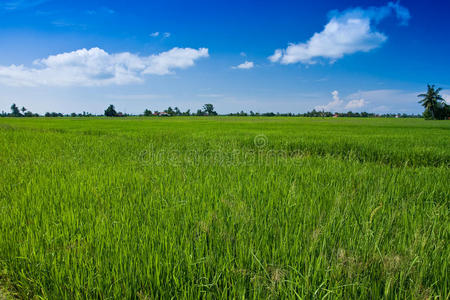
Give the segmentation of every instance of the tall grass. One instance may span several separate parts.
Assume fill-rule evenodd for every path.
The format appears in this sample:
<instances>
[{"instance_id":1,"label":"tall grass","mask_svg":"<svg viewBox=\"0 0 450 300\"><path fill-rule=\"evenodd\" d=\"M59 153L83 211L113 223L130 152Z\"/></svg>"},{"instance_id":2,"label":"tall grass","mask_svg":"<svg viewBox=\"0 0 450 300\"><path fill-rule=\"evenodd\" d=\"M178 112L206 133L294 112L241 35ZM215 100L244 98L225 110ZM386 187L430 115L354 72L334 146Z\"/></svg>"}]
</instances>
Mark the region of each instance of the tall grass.
<instances>
[{"instance_id":1,"label":"tall grass","mask_svg":"<svg viewBox=\"0 0 450 300\"><path fill-rule=\"evenodd\" d=\"M37 119L0 119L0 276L6 286L24 298L39 296L52 299L107 298L303 298L325 297L354 298L449 298L448 262L450 258L449 238L450 123L420 120L265 118L217 118Z\"/></svg>"}]
</instances>

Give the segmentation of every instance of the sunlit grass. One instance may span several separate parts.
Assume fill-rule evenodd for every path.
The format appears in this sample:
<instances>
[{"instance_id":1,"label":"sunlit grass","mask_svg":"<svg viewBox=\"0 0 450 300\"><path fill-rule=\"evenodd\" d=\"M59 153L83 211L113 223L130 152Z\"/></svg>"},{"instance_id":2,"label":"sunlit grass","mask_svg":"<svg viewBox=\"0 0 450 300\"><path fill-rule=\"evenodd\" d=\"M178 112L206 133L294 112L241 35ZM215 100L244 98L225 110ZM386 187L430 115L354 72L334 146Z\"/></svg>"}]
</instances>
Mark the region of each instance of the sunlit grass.
<instances>
[{"instance_id":1,"label":"sunlit grass","mask_svg":"<svg viewBox=\"0 0 450 300\"><path fill-rule=\"evenodd\" d=\"M211 118L39 119L0 119L0 276L8 279L9 287L25 299L37 295L52 299L95 298L304 298L340 297L349 298L407 298L448 297L450 162L450 123L421 120L266 118Z\"/></svg>"}]
</instances>

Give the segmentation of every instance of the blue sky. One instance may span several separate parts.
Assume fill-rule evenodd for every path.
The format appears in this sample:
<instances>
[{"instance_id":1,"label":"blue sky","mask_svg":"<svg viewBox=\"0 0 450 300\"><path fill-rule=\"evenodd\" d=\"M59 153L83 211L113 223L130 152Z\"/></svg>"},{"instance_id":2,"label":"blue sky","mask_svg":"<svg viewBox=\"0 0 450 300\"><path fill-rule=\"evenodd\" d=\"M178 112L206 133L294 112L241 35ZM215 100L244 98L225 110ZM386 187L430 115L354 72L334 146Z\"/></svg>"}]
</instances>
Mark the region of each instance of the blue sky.
<instances>
[{"instance_id":1,"label":"blue sky","mask_svg":"<svg viewBox=\"0 0 450 300\"><path fill-rule=\"evenodd\" d=\"M0 110L8 111L13 102L34 112L56 111L65 113L87 111L100 114L110 102L123 112L142 113L144 109L163 110L169 106L196 110L206 103L213 103L219 113L244 111L305 112L314 108L335 111L353 111L417 113L423 111L417 103L417 94L424 91L428 82L444 88L444 98L450 99L450 49L448 13L450 8L448 1L272 1L114 1L0 0Z\"/></svg>"}]
</instances>

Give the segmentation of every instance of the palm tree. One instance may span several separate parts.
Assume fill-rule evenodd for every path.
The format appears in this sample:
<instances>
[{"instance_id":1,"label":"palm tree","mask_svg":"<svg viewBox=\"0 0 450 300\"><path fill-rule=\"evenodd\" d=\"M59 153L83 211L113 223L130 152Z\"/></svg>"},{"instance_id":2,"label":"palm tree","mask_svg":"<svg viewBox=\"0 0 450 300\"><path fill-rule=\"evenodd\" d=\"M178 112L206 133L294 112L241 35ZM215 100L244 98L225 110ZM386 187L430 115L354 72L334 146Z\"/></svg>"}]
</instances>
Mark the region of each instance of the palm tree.
<instances>
[{"instance_id":1,"label":"palm tree","mask_svg":"<svg viewBox=\"0 0 450 300\"><path fill-rule=\"evenodd\" d=\"M431 114L433 119L435 119L436 112L444 101L445 101L439 93L442 89L443 88L435 88L435 85L429 85L428 83L427 88L427 93L425 94L419 94L418 97L422 97L424 99L421 99L418 103L422 104L425 108L429 110Z\"/></svg>"}]
</instances>

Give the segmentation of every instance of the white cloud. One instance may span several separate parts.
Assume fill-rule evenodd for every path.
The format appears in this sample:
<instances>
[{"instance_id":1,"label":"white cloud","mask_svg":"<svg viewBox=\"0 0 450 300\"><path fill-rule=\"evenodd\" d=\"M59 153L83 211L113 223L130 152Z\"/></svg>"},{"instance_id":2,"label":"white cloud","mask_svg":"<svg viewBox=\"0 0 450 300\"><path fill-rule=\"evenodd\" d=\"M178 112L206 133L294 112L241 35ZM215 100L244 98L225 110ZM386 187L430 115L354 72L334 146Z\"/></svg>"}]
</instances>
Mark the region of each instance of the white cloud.
<instances>
[{"instance_id":1,"label":"white cloud","mask_svg":"<svg viewBox=\"0 0 450 300\"><path fill-rule=\"evenodd\" d=\"M163 35L164 38L169 38L171 35L171 33L169 32L165 32Z\"/></svg>"},{"instance_id":2,"label":"white cloud","mask_svg":"<svg viewBox=\"0 0 450 300\"><path fill-rule=\"evenodd\" d=\"M245 57L248 55L244 52L240 52L240 56Z\"/></svg>"},{"instance_id":3,"label":"white cloud","mask_svg":"<svg viewBox=\"0 0 450 300\"><path fill-rule=\"evenodd\" d=\"M389 112L394 113L419 113L423 111L422 106L418 104L419 98L416 96L422 91L410 91L391 89L379 89L377 90L371 90L361 91L348 95L348 99L364 99L366 103L364 110L371 112L385 113Z\"/></svg>"},{"instance_id":4,"label":"white cloud","mask_svg":"<svg viewBox=\"0 0 450 300\"><path fill-rule=\"evenodd\" d=\"M276 49L278 50L275 50L274 54L270 56L269 55L269 60L273 62L276 62L280 60L280 59L283 55L283 53L281 49Z\"/></svg>"},{"instance_id":5,"label":"white cloud","mask_svg":"<svg viewBox=\"0 0 450 300\"><path fill-rule=\"evenodd\" d=\"M374 28L374 24L394 13L401 22L401 24L406 25L410 17L409 11L397 3L389 2L386 6L364 9L358 8L347 10L343 12L334 11L330 13L331 18L322 31L313 35L307 42L295 44L291 43L286 49L277 49L269 59L273 62L279 62L282 64L290 64L300 62L306 64L315 64L320 57L331 61L332 62L343 57L344 55L351 54L358 52L366 52L379 47L387 40L387 36Z\"/></svg>"},{"instance_id":6,"label":"white cloud","mask_svg":"<svg viewBox=\"0 0 450 300\"><path fill-rule=\"evenodd\" d=\"M147 65L142 74L152 74L163 75L172 73L172 69L177 68L184 69L194 65L196 60L200 58L209 56L207 48L191 49L193 48L175 48L157 55L152 55L147 58Z\"/></svg>"},{"instance_id":7,"label":"white cloud","mask_svg":"<svg viewBox=\"0 0 450 300\"><path fill-rule=\"evenodd\" d=\"M158 37L160 33L158 32L154 32L149 35L152 37Z\"/></svg>"},{"instance_id":8,"label":"white cloud","mask_svg":"<svg viewBox=\"0 0 450 300\"><path fill-rule=\"evenodd\" d=\"M254 67L254 63L250 61L245 61L245 62L236 66L231 67L234 69L250 69Z\"/></svg>"},{"instance_id":9,"label":"white cloud","mask_svg":"<svg viewBox=\"0 0 450 300\"><path fill-rule=\"evenodd\" d=\"M365 106L366 103L364 99L361 99L357 100L352 100L347 103L345 107L345 109L357 109L362 107Z\"/></svg>"},{"instance_id":10,"label":"white cloud","mask_svg":"<svg viewBox=\"0 0 450 300\"><path fill-rule=\"evenodd\" d=\"M184 69L193 66L197 59L209 56L207 47L197 49L176 47L168 51L148 56L141 56L127 52L110 54L100 48L82 49L70 52L50 56L33 62L36 67L28 67L21 65L0 66L0 84L15 86L39 86L43 85L54 86L101 86L115 84L119 85L142 82L145 74L165 75L173 73L173 69Z\"/></svg>"},{"instance_id":11,"label":"white cloud","mask_svg":"<svg viewBox=\"0 0 450 300\"><path fill-rule=\"evenodd\" d=\"M339 98L339 94L336 90L331 93L334 100L325 105L320 105L315 107L316 110L325 111L330 111L335 110L341 107L344 102L344 101Z\"/></svg>"},{"instance_id":12,"label":"white cloud","mask_svg":"<svg viewBox=\"0 0 450 300\"><path fill-rule=\"evenodd\" d=\"M351 100L346 103L346 105L344 100L340 99L339 94L340 93L336 90L331 93L334 100L325 105L320 105L315 107L316 110L321 111L328 111L332 112L339 111L341 112L345 110L358 109L363 107L368 103L363 99Z\"/></svg>"}]
</instances>

